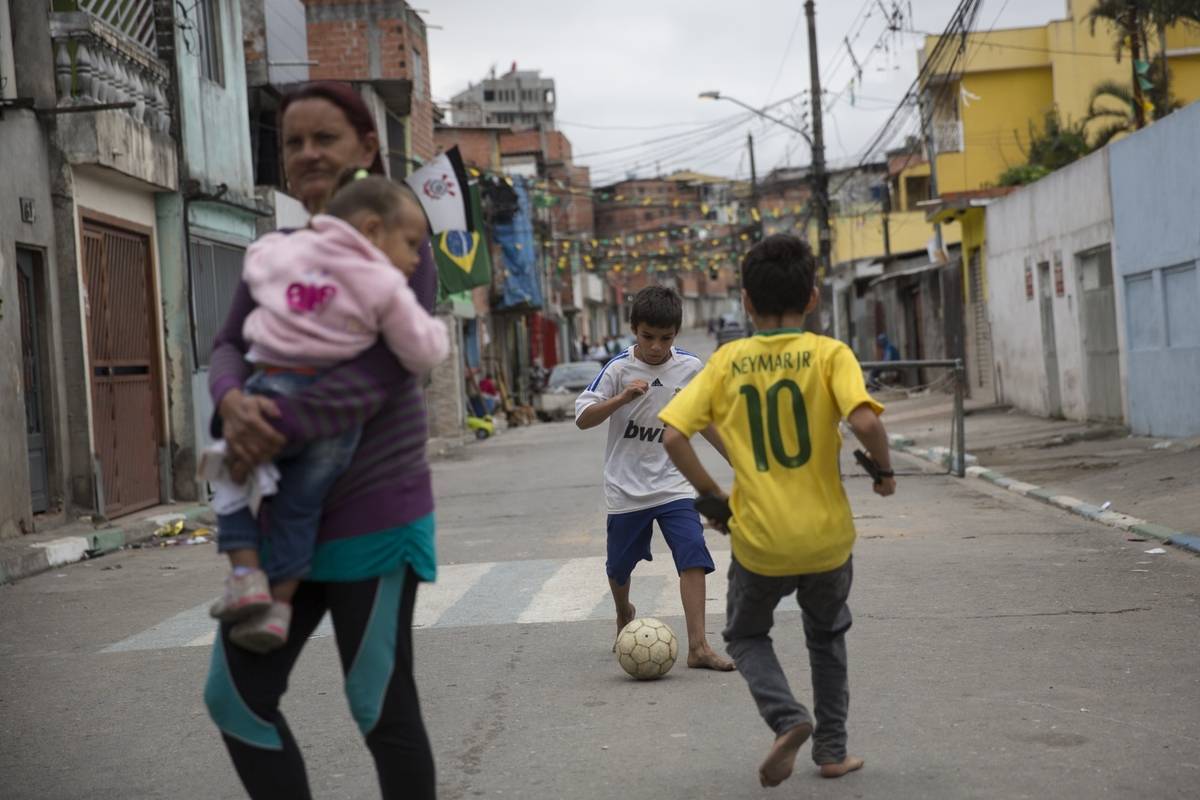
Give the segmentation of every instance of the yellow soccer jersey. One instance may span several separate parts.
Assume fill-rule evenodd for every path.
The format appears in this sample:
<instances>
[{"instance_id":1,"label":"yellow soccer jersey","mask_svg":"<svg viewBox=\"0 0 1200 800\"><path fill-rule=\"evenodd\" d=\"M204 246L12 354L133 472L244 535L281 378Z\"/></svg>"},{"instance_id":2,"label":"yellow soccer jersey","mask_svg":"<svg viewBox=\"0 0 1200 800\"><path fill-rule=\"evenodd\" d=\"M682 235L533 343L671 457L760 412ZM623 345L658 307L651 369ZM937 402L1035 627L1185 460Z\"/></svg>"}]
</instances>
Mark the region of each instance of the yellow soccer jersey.
<instances>
[{"instance_id":1,"label":"yellow soccer jersey","mask_svg":"<svg viewBox=\"0 0 1200 800\"><path fill-rule=\"evenodd\" d=\"M732 492L732 549L737 561L752 572L769 576L819 573L837 568L848 560L856 536L851 511L841 482L839 460L842 439L837 423L864 403L880 414L884 408L867 393L860 365L851 350L841 341L796 329L768 331L723 345L702 370L660 413L661 420L690 437L713 423L724 440L736 476Z\"/></svg>"}]
</instances>

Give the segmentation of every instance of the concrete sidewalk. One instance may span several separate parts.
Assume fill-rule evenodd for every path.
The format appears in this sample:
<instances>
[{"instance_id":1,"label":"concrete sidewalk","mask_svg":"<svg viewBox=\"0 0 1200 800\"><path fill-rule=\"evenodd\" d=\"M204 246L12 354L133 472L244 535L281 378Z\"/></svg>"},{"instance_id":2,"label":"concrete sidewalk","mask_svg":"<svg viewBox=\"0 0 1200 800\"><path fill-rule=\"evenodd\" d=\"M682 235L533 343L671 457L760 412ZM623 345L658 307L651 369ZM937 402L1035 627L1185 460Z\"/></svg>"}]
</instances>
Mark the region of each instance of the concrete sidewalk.
<instances>
[{"instance_id":1,"label":"concrete sidewalk","mask_svg":"<svg viewBox=\"0 0 1200 800\"><path fill-rule=\"evenodd\" d=\"M44 530L14 538L0 540L0 585L13 582L59 566L96 557L132 546L141 546L157 538L165 545L178 542L209 541L215 536L215 520L205 504L183 503L156 506L112 521L94 522L88 518L50 525Z\"/></svg>"},{"instance_id":2,"label":"concrete sidewalk","mask_svg":"<svg viewBox=\"0 0 1200 800\"><path fill-rule=\"evenodd\" d=\"M1200 437L1185 440L1136 437L1120 426L1036 417L1010 408L968 402L965 440L971 474L1009 488L1109 524L1194 549L1200 548L1200 493L1195 485L1200 472ZM942 453L931 448L950 448L953 405L950 396L935 394L909 398L899 394L879 397L888 406L884 419L895 442L907 451L937 461Z\"/></svg>"},{"instance_id":3,"label":"concrete sidewalk","mask_svg":"<svg viewBox=\"0 0 1200 800\"><path fill-rule=\"evenodd\" d=\"M163 504L116 520L94 523L88 518L69 521L56 521L51 518L42 523L45 528L34 533L0 541L0 585L13 582L59 566L101 556L127 547L145 546L154 539L164 546L195 542L202 543L216 539L215 518L206 504L200 503ZM431 438L428 443L429 461L456 457L475 438L464 436Z\"/></svg>"}]
</instances>

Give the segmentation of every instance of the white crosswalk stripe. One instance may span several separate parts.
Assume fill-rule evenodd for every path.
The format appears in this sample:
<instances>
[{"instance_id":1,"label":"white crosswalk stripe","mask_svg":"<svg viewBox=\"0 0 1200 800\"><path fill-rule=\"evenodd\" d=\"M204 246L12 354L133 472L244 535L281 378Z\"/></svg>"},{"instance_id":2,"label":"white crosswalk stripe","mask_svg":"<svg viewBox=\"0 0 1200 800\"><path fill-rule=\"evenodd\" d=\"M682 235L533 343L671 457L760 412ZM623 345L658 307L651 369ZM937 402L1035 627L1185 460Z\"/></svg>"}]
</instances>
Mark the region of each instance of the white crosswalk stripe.
<instances>
[{"instance_id":1,"label":"white crosswalk stripe","mask_svg":"<svg viewBox=\"0 0 1200 800\"><path fill-rule=\"evenodd\" d=\"M413 628L428 629L500 624L571 622L612 618L613 612L602 556L576 559L470 563L439 566L437 582L420 586ZM146 630L103 648L102 652L109 653L212 645L216 624L207 616L208 602L170 617ZM669 617L683 615L674 565L668 552L661 552L653 562L641 562L634 573L631 597L640 615ZM718 570L707 581L706 614L719 617L724 615L726 590L725 574L730 560L730 551L711 551ZM312 636L316 638L332 635L331 625L327 616Z\"/></svg>"}]
</instances>

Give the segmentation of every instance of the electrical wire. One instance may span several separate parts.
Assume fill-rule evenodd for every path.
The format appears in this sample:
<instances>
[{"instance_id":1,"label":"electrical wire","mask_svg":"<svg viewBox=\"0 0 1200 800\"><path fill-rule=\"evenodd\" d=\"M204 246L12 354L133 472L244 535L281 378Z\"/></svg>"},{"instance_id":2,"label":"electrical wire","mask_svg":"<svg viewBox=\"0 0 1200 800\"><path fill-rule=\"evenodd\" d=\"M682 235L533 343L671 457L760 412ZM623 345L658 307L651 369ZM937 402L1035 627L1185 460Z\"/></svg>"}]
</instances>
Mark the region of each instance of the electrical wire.
<instances>
[{"instance_id":1,"label":"electrical wire","mask_svg":"<svg viewBox=\"0 0 1200 800\"><path fill-rule=\"evenodd\" d=\"M897 133L907 125L920 90L927 90L930 76L938 69L942 75L950 75L965 52L966 37L978 13L982 0L962 0L953 13L945 31L919 69L918 74L893 112L867 146L863 148L856 167L845 175L837 185L827 193L831 196L836 195L852 178L857 170L867 163L881 148L886 149ZM956 38L961 39L949 63L944 69L939 66L951 41ZM939 96L930 104L930 108L936 107L936 103L944 98L952 81L943 80L937 88ZM801 227L807 227L815 206L810 211Z\"/></svg>"},{"instance_id":2,"label":"electrical wire","mask_svg":"<svg viewBox=\"0 0 1200 800\"><path fill-rule=\"evenodd\" d=\"M782 75L792 48L796 34L805 15L804 6L798 3L798 12L790 33L778 68L774 78L771 83L769 88L765 94L764 103L768 102L776 87Z\"/></svg>"}]
</instances>

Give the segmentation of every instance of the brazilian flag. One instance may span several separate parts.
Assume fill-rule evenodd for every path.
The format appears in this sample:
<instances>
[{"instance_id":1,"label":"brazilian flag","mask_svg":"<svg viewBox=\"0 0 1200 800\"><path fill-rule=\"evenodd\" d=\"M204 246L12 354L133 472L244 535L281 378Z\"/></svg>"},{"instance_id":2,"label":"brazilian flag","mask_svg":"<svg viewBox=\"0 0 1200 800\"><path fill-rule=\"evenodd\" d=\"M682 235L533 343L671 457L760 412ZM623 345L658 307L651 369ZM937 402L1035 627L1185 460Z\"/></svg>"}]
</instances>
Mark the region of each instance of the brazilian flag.
<instances>
[{"instance_id":1,"label":"brazilian flag","mask_svg":"<svg viewBox=\"0 0 1200 800\"><path fill-rule=\"evenodd\" d=\"M447 295L468 291L475 287L490 284L492 279L488 242L481 229L472 231L450 230L433 235L432 247L439 277L440 293ZM470 189L470 200L473 219L481 222L483 218L478 184L471 184Z\"/></svg>"}]
</instances>

